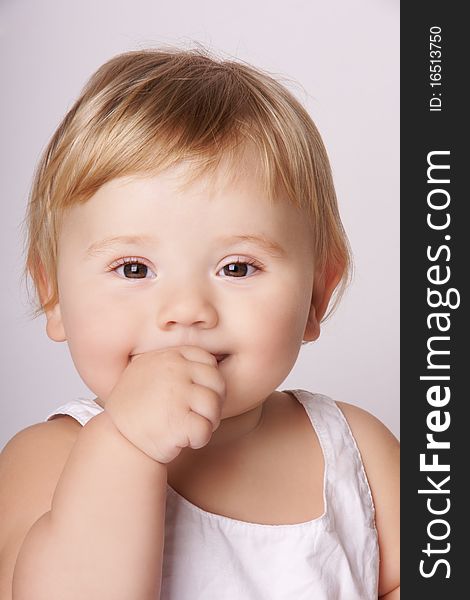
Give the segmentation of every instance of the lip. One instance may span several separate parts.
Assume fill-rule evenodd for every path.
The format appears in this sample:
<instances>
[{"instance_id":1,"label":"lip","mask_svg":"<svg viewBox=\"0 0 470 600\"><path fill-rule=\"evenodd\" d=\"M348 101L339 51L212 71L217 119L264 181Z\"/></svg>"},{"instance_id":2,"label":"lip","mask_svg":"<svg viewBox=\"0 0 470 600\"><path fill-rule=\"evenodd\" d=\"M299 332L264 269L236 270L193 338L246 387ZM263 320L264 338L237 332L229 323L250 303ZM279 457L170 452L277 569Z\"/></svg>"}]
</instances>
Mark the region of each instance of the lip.
<instances>
[{"instance_id":1,"label":"lip","mask_svg":"<svg viewBox=\"0 0 470 600\"><path fill-rule=\"evenodd\" d=\"M216 358L217 362L218 363L219 363L223 362L226 358L230 356L230 354L226 353L210 353ZM130 361L134 360L137 356L139 356L144 353L136 353L129 355L129 357Z\"/></svg>"}]
</instances>

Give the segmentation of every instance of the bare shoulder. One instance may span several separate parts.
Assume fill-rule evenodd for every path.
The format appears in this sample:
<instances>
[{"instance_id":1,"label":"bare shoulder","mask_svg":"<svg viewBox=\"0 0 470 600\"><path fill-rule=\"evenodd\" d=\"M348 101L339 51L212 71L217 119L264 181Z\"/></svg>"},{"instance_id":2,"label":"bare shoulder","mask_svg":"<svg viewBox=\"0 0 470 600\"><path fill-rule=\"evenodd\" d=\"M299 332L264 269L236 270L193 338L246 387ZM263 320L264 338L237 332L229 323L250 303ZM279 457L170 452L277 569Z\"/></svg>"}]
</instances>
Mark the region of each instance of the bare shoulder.
<instances>
[{"instance_id":1,"label":"bare shoulder","mask_svg":"<svg viewBox=\"0 0 470 600\"><path fill-rule=\"evenodd\" d=\"M336 402L338 406L343 413L357 442L371 490L374 502L376 514L376 524L379 538L380 554L379 597L384 596L400 586L399 564L400 525L399 498L400 445L397 439L382 422L364 409L342 402Z\"/></svg>"},{"instance_id":2,"label":"bare shoulder","mask_svg":"<svg viewBox=\"0 0 470 600\"><path fill-rule=\"evenodd\" d=\"M0 513L8 516L8 519L2 519L0 527L0 543L4 542L5 536L4 526L11 530L28 514L39 513L38 517L50 509L50 502L58 479L78 434L82 426L71 417L62 417L45 422L32 425L18 432L4 447L0 455Z\"/></svg>"},{"instance_id":3,"label":"bare shoulder","mask_svg":"<svg viewBox=\"0 0 470 600\"><path fill-rule=\"evenodd\" d=\"M0 597L9 597L2 595L10 584L16 558L24 538L31 527L41 516L50 510L52 499L58 480L82 426L71 417L65 416L49 421L32 425L22 430L12 437L0 454L0 513L4 518L0 519Z\"/></svg>"}]
</instances>

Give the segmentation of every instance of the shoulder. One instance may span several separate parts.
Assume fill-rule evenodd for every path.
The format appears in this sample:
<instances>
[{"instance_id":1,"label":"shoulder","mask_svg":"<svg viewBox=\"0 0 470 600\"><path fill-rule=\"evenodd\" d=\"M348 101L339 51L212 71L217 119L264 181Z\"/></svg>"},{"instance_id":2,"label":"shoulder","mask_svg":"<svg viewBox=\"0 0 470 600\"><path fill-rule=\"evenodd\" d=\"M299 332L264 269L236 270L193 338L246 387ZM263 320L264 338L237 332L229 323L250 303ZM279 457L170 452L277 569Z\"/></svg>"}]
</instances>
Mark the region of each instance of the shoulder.
<instances>
[{"instance_id":1,"label":"shoulder","mask_svg":"<svg viewBox=\"0 0 470 600\"><path fill-rule=\"evenodd\" d=\"M5 514L2 509L6 502L11 503L10 509L14 506L19 509L26 509L30 498L34 494L36 509L46 512L50 509L50 500L59 476L79 433L82 428L80 424L71 417L65 416L45 422L32 425L22 430L10 439L0 454L0 513ZM15 515L11 513L8 520L10 524L14 521ZM3 532L0 528L0 542Z\"/></svg>"},{"instance_id":2,"label":"shoulder","mask_svg":"<svg viewBox=\"0 0 470 600\"><path fill-rule=\"evenodd\" d=\"M12 437L0 453L0 513L6 518L0 519L0 591L12 575L16 557L25 535L36 521L51 508L52 499L58 480L82 426L71 417L64 416L45 422L32 425L22 430Z\"/></svg>"},{"instance_id":3,"label":"shoulder","mask_svg":"<svg viewBox=\"0 0 470 600\"><path fill-rule=\"evenodd\" d=\"M54 449L58 446L73 444L78 434L82 427L79 422L67 415L61 415L60 417L47 421L34 424L27 427L15 434L8 442L2 450L0 454L0 465L1 469L0 474L6 468L11 466L11 459L19 460L24 459L27 455L31 458L30 453L34 449L34 455L39 457L43 456L44 451L47 455L48 450ZM46 457L54 464L54 457Z\"/></svg>"},{"instance_id":4,"label":"shoulder","mask_svg":"<svg viewBox=\"0 0 470 600\"><path fill-rule=\"evenodd\" d=\"M376 524L378 533L380 552L379 597L399 587L399 553L400 535L399 496L400 448L398 440L382 422L364 409L342 402L336 402L346 419L358 446L374 500Z\"/></svg>"},{"instance_id":5,"label":"shoulder","mask_svg":"<svg viewBox=\"0 0 470 600\"><path fill-rule=\"evenodd\" d=\"M387 427L376 417L367 411L357 406L336 400L336 404L344 415L357 442L361 444L366 452L371 448L375 451L380 450L395 454L395 458L399 458L399 453L400 445L397 439Z\"/></svg>"}]
</instances>

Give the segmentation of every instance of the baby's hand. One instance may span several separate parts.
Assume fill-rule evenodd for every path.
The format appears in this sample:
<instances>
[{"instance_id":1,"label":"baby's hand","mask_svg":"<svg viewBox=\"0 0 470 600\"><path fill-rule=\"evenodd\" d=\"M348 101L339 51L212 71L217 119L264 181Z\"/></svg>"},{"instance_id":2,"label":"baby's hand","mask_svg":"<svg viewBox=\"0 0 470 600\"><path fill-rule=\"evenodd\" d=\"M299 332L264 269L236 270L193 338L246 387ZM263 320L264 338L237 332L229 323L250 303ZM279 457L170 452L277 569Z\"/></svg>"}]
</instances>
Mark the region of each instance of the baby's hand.
<instances>
[{"instance_id":1,"label":"baby's hand","mask_svg":"<svg viewBox=\"0 0 470 600\"><path fill-rule=\"evenodd\" d=\"M225 381L218 369L216 358L204 349L194 346L181 346L141 354L134 356L105 402L105 409L120 432L132 443L150 457L163 464L171 462L187 445L196 450L206 445L219 425L225 393Z\"/></svg>"}]
</instances>

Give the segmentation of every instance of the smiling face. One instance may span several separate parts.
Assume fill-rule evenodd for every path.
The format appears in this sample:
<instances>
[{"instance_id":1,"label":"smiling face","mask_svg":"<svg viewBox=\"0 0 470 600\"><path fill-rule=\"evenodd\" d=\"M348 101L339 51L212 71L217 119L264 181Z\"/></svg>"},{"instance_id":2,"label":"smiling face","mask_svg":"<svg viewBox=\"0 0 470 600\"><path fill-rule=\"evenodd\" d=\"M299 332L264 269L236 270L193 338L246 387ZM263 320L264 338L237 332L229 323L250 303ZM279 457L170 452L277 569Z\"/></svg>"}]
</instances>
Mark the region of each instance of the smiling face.
<instances>
[{"instance_id":1,"label":"smiling face","mask_svg":"<svg viewBox=\"0 0 470 600\"><path fill-rule=\"evenodd\" d=\"M219 365L226 382L227 395L222 419L243 413L264 401L289 374L298 356L302 339L317 339L319 315L311 308L314 266L310 228L302 212L285 201L269 202L262 190L251 160L242 164L236 178L229 178L221 166L214 178L202 177L183 189L180 184L189 167L183 163L155 176L119 178L106 183L85 203L71 207L64 216L58 242L58 268L59 304L46 314L48 336L57 341L67 341L75 365L81 377L103 405L133 355L179 345L197 345L215 354L229 354Z\"/></svg>"}]
</instances>

